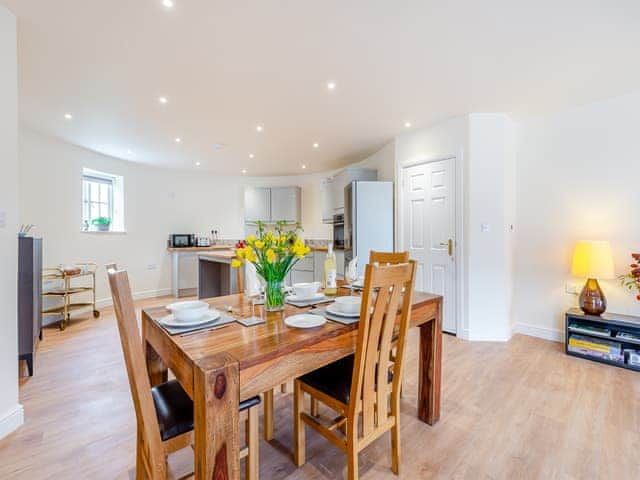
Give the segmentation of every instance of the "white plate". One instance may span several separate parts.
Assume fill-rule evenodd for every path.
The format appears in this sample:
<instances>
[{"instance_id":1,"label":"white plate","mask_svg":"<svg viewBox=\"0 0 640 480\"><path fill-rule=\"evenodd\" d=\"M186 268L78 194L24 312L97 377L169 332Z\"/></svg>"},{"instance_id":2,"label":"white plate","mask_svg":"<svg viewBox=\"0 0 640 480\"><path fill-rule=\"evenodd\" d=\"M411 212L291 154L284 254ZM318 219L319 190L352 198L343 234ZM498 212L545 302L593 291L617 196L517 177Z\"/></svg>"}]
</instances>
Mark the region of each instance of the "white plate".
<instances>
[{"instance_id":1,"label":"white plate","mask_svg":"<svg viewBox=\"0 0 640 480\"><path fill-rule=\"evenodd\" d=\"M330 304L325 308L328 313L339 316L344 317L353 318L358 317L360 316L360 312L351 313L347 313L337 309L335 304Z\"/></svg>"},{"instance_id":2,"label":"white plate","mask_svg":"<svg viewBox=\"0 0 640 480\"><path fill-rule=\"evenodd\" d=\"M173 315L168 315L162 318L160 322L165 325L171 327L185 328L199 325L217 320L221 315L219 311L214 309L210 309L201 317L197 319L189 321L177 321Z\"/></svg>"},{"instance_id":3,"label":"white plate","mask_svg":"<svg viewBox=\"0 0 640 480\"><path fill-rule=\"evenodd\" d=\"M323 317L318 315L310 314L300 314L286 317L284 321L287 326L297 328L313 328L321 326L325 324L327 320Z\"/></svg>"},{"instance_id":4,"label":"white plate","mask_svg":"<svg viewBox=\"0 0 640 480\"><path fill-rule=\"evenodd\" d=\"M290 295L285 299L289 301L300 302L304 302L324 299L325 297L324 293L323 292L319 292L309 297L298 297L298 296L294 294Z\"/></svg>"}]
</instances>

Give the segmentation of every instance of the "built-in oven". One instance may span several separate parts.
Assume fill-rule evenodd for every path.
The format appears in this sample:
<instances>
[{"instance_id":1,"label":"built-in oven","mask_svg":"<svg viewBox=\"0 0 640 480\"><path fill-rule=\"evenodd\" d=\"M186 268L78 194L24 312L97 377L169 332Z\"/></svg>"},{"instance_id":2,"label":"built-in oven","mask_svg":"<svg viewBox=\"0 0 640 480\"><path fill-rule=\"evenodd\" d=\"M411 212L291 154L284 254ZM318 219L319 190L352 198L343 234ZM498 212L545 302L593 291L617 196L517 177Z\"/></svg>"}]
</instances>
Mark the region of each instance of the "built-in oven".
<instances>
[{"instance_id":1,"label":"built-in oven","mask_svg":"<svg viewBox=\"0 0 640 480\"><path fill-rule=\"evenodd\" d=\"M333 217L333 245L335 249L344 249L345 245L344 236L344 214L335 214Z\"/></svg>"},{"instance_id":2,"label":"built-in oven","mask_svg":"<svg viewBox=\"0 0 640 480\"><path fill-rule=\"evenodd\" d=\"M196 246L196 238L195 234L171 234L168 241L169 247L174 248L185 248L192 247Z\"/></svg>"}]
</instances>

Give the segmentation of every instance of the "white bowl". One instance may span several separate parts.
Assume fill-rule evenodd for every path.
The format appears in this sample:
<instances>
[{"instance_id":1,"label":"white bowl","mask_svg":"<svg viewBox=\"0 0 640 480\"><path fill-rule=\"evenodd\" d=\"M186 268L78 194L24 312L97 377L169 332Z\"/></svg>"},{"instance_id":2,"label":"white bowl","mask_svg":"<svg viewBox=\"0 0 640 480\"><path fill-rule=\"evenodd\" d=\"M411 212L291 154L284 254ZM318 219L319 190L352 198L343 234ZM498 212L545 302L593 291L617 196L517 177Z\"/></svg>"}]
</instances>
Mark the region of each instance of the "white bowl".
<instances>
[{"instance_id":1,"label":"white bowl","mask_svg":"<svg viewBox=\"0 0 640 480\"><path fill-rule=\"evenodd\" d=\"M336 298L334 302L335 307L338 311L343 312L347 314L352 314L359 313L361 305L361 297L357 296L342 296Z\"/></svg>"},{"instance_id":2,"label":"white bowl","mask_svg":"<svg viewBox=\"0 0 640 480\"><path fill-rule=\"evenodd\" d=\"M310 282L308 283L293 283L293 289L294 295L301 300L305 299L312 298L317 295L318 291L320 287L320 282Z\"/></svg>"},{"instance_id":3,"label":"white bowl","mask_svg":"<svg viewBox=\"0 0 640 480\"><path fill-rule=\"evenodd\" d=\"M196 320L204 316L209 309L209 305L205 302L199 301L186 301L182 302L178 302L168 305L167 309L171 311L176 321L181 322L188 322Z\"/></svg>"}]
</instances>

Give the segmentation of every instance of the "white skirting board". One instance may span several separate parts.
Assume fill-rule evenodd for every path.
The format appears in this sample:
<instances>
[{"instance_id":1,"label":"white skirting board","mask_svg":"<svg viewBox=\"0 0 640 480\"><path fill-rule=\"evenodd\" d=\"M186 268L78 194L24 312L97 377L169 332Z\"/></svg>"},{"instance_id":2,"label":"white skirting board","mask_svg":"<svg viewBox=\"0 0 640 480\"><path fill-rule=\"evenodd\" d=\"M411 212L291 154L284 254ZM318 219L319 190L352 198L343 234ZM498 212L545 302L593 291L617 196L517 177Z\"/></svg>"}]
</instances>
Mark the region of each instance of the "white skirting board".
<instances>
[{"instance_id":1,"label":"white skirting board","mask_svg":"<svg viewBox=\"0 0 640 480\"><path fill-rule=\"evenodd\" d=\"M138 300L159 297L171 295L173 289L169 288L164 289L144 291L140 292L133 292L133 300ZM108 298L96 300L96 308L102 308L107 307L112 305L112 298L108 296Z\"/></svg>"},{"instance_id":2,"label":"white skirting board","mask_svg":"<svg viewBox=\"0 0 640 480\"><path fill-rule=\"evenodd\" d=\"M564 334L561 330L521 323L516 323L514 326L514 333L517 333L530 336L544 339L559 342L564 342Z\"/></svg>"},{"instance_id":3,"label":"white skirting board","mask_svg":"<svg viewBox=\"0 0 640 480\"><path fill-rule=\"evenodd\" d=\"M1 416L0 417L0 440L14 431L18 428L23 425L24 421L24 410L22 404L16 404L15 406Z\"/></svg>"}]
</instances>

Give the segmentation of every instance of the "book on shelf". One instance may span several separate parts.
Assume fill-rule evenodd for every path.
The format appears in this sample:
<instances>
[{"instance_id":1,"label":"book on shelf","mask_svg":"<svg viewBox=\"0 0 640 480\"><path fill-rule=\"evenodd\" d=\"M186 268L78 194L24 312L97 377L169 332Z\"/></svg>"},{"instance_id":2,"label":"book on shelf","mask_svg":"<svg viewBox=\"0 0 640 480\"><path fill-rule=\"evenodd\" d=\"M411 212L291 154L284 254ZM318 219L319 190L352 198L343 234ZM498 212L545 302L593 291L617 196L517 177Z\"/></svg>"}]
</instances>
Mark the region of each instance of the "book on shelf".
<instances>
[{"instance_id":1,"label":"book on shelf","mask_svg":"<svg viewBox=\"0 0 640 480\"><path fill-rule=\"evenodd\" d=\"M629 349L625 349L624 352L625 363L632 366L639 367L640 367L640 350Z\"/></svg>"},{"instance_id":2,"label":"book on shelf","mask_svg":"<svg viewBox=\"0 0 640 480\"><path fill-rule=\"evenodd\" d=\"M632 333L619 331L616 335L616 338L622 340L629 340L636 341L640 342L640 335L637 335Z\"/></svg>"},{"instance_id":3,"label":"book on shelf","mask_svg":"<svg viewBox=\"0 0 640 480\"><path fill-rule=\"evenodd\" d=\"M583 336L574 334L569 338L568 347L567 347L570 352L578 353L589 356L622 363L624 360L624 353L621 344L617 342Z\"/></svg>"},{"instance_id":4,"label":"book on shelf","mask_svg":"<svg viewBox=\"0 0 640 480\"><path fill-rule=\"evenodd\" d=\"M587 334L592 334L594 335L610 337L612 333L610 329L604 327L600 327L575 323L569 323L569 328L573 331L575 331Z\"/></svg>"}]
</instances>

